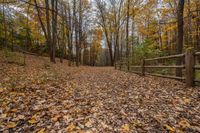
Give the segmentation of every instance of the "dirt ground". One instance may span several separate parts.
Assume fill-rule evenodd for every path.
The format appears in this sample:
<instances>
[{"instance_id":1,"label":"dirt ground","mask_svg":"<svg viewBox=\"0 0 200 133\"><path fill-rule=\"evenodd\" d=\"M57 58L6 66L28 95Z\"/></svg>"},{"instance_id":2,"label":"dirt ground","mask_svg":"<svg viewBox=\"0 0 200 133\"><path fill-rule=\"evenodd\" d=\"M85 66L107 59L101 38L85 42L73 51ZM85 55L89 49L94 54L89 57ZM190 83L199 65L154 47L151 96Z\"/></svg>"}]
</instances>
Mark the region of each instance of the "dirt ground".
<instances>
[{"instance_id":1,"label":"dirt ground","mask_svg":"<svg viewBox=\"0 0 200 133\"><path fill-rule=\"evenodd\" d=\"M142 133L150 132L155 133L176 132L180 133L185 132L200 132L200 88L185 88L184 84L178 81L148 76L144 77L135 74L122 72L110 67L90 67L84 66L78 67L68 67L66 60L62 65L57 59L58 64L50 64L48 58L41 57L27 56L27 66L22 66L15 64L9 64L0 60L0 132L18 132L22 133L35 132L42 133L46 132L57 133L66 133L70 132L79 133L119 133L123 132Z\"/></svg>"}]
</instances>

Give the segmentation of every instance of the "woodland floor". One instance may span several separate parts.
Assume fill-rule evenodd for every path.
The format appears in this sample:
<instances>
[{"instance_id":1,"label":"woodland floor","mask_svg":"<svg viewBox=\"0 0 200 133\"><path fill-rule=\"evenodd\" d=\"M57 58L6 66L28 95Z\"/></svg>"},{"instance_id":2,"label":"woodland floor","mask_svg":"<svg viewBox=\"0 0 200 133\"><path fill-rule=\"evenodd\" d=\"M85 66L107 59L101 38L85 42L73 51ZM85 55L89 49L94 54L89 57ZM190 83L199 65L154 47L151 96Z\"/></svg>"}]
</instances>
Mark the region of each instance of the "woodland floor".
<instances>
[{"instance_id":1,"label":"woodland floor","mask_svg":"<svg viewBox=\"0 0 200 133\"><path fill-rule=\"evenodd\" d=\"M85 133L130 132L136 133L147 132L157 133L170 132L200 132L200 88L185 88L183 83L177 81L147 76L142 78L141 76L116 70L110 67L68 67L66 61L62 64L50 64L47 58L41 57L27 56L27 66L21 66L14 64L10 64L0 61L0 132L18 132L22 133L35 132L43 133L44 132L60 133L64 132Z\"/></svg>"}]
</instances>

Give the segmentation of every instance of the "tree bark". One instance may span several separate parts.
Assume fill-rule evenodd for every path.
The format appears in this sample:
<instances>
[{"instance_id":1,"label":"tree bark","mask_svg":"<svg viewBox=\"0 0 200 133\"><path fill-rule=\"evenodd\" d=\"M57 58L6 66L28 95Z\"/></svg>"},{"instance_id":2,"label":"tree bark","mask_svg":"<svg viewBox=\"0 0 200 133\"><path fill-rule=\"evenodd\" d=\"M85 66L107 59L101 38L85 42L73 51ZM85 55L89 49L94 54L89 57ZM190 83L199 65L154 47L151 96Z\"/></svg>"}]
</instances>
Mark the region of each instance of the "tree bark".
<instances>
[{"instance_id":1,"label":"tree bark","mask_svg":"<svg viewBox=\"0 0 200 133\"><path fill-rule=\"evenodd\" d=\"M183 20L184 6L185 0L179 0L178 7L177 17L178 21L178 35L177 42L177 46L176 51L177 49L177 54L181 54L183 49L183 34L184 36L183 29L184 24ZM176 69L176 76L181 77L182 75L182 69ZM176 64L179 65L183 64L182 63L182 59L177 59L177 60Z\"/></svg>"},{"instance_id":2,"label":"tree bark","mask_svg":"<svg viewBox=\"0 0 200 133\"><path fill-rule=\"evenodd\" d=\"M47 33L47 39L46 40L49 53L50 57L50 62L51 60L51 56L52 46L51 31L50 25L49 10L49 0L45 0L46 10L46 20L47 26L46 27L47 31L46 35Z\"/></svg>"},{"instance_id":3,"label":"tree bark","mask_svg":"<svg viewBox=\"0 0 200 133\"><path fill-rule=\"evenodd\" d=\"M127 3L127 17L126 30L126 49L127 47L126 51L126 55L128 63L128 71L129 69L129 51L130 53L129 48L129 15L130 17L129 12L129 7L130 9L129 5L130 7L129 3L130 5L130 0L128 0Z\"/></svg>"},{"instance_id":4,"label":"tree bark","mask_svg":"<svg viewBox=\"0 0 200 133\"><path fill-rule=\"evenodd\" d=\"M56 37L57 39L56 35L57 37L57 5L58 1L56 0L51 0L52 11L51 9L52 13L52 41L51 48L52 46L51 53L51 62L56 63L55 58L55 54L57 42Z\"/></svg>"}]
</instances>

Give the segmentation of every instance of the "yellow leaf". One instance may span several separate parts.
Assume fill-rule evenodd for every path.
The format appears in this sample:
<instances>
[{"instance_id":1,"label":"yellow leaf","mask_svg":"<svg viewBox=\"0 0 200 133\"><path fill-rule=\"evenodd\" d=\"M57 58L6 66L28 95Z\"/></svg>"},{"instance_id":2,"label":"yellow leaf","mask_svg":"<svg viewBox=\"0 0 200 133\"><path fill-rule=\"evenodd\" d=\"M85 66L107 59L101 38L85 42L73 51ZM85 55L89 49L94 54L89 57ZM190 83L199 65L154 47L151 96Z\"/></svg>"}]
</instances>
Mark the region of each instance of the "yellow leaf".
<instances>
[{"instance_id":1,"label":"yellow leaf","mask_svg":"<svg viewBox=\"0 0 200 133\"><path fill-rule=\"evenodd\" d=\"M185 128L190 127L190 122L189 124L188 120L184 119L180 121L179 124L182 128Z\"/></svg>"},{"instance_id":2,"label":"yellow leaf","mask_svg":"<svg viewBox=\"0 0 200 133\"><path fill-rule=\"evenodd\" d=\"M67 132L73 131L76 127L72 122L66 129Z\"/></svg>"},{"instance_id":3,"label":"yellow leaf","mask_svg":"<svg viewBox=\"0 0 200 133\"><path fill-rule=\"evenodd\" d=\"M11 111L12 113L16 113L17 111L17 109L12 109Z\"/></svg>"},{"instance_id":4,"label":"yellow leaf","mask_svg":"<svg viewBox=\"0 0 200 133\"><path fill-rule=\"evenodd\" d=\"M7 116L7 114L2 114L0 117L2 119L6 118Z\"/></svg>"},{"instance_id":5,"label":"yellow leaf","mask_svg":"<svg viewBox=\"0 0 200 133\"><path fill-rule=\"evenodd\" d=\"M122 125L122 130L126 132L129 132L130 129L128 124L124 124L126 125Z\"/></svg>"},{"instance_id":6,"label":"yellow leaf","mask_svg":"<svg viewBox=\"0 0 200 133\"><path fill-rule=\"evenodd\" d=\"M3 88L0 88L0 93L1 93L5 90Z\"/></svg>"},{"instance_id":7,"label":"yellow leaf","mask_svg":"<svg viewBox=\"0 0 200 133\"><path fill-rule=\"evenodd\" d=\"M141 122L138 120L133 120L132 123L134 127L142 127L143 126ZM156 118L156 120L157 120L157 119Z\"/></svg>"},{"instance_id":8,"label":"yellow leaf","mask_svg":"<svg viewBox=\"0 0 200 133\"><path fill-rule=\"evenodd\" d=\"M170 126L166 124L165 126L164 124L164 129L165 127L168 131L172 132L175 132L175 128Z\"/></svg>"},{"instance_id":9,"label":"yellow leaf","mask_svg":"<svg viewBox=\"0 0 200 133\"><path fill-rule=\"evenodd\" d=\"M11 122L10 121L7 125L8 128L15 128L17 125L17 123Z\"/></svg>"},{"instance_id":10,"label":"yellow leaf","mask_svg":"<svg viewBox=\"0 0 200 133\"><path fill-rule=\"evenodd\" d=\"M45 129L45 128L42 129L37 132L38 133L44 133Z\"/></svg>"},{"instance_id":11,"label":"yellow leaf","mask_svg":"<svg viewBox=\"0 0 200 133\"><path fill-rule=\"evenodd\" d=\"M184 102L185 104L189 104L191 101L189 98L183 97Z\"/></svg>"},{"instance_id":12,"label":"yellow leaf","mask_svg":"<svg viewBox=\"0 0 200 133\"><path fill-rule=\"evenodd\" d=\"M28 122L28 123L33 124L37 123L37 121L33 116Z\"/></svg>"}]
</instances>

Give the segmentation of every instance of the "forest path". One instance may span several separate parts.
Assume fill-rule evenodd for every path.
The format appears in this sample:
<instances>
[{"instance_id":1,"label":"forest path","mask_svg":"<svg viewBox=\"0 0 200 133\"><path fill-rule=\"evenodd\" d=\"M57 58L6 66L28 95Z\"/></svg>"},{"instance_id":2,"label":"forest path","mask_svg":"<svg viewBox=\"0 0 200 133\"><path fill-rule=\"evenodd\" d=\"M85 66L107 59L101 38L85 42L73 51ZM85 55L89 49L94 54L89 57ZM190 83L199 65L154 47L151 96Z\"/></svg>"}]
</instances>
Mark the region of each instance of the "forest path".
<instances>
[{"instance_id":1,"label":"forest path","mask_svg":"<svg viewBox=\"0 0 200 133\"><path fill-rule=\"evenodd\" d=\"M54 65L48 63L47 59L39 59L43 57L36 57L30 56L26 66L25 67L12 64L6 64L1 61L0 86L0 131L36 132L75 132L80 133L85 132L89 133L104 132L161 132L172 131L199 132L200 123L200 95L199 88L185 88L183 84L177 81L153 77L142 77L134 74L118 71L110 67L68 67L66 62L63 64L58 63Z\"/></svg>"}]
</instances>

